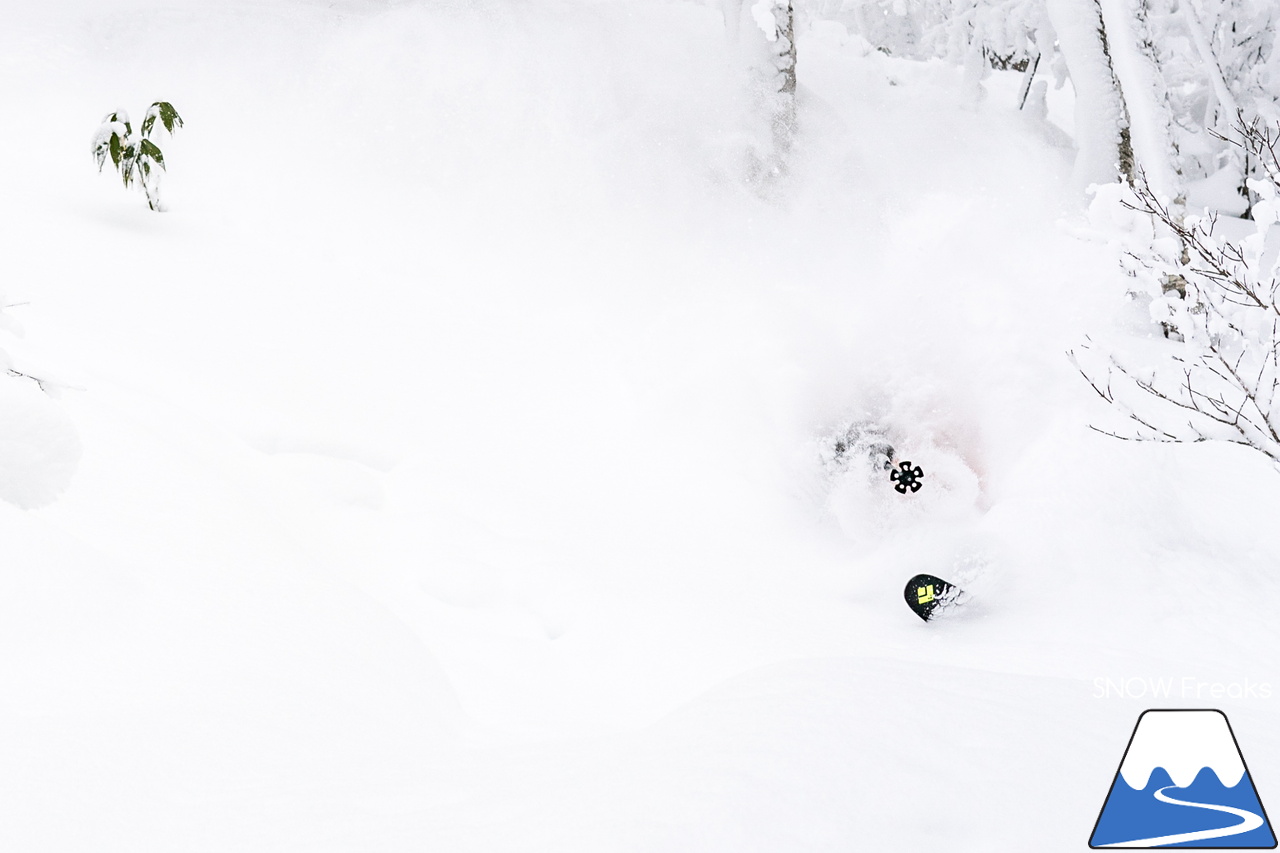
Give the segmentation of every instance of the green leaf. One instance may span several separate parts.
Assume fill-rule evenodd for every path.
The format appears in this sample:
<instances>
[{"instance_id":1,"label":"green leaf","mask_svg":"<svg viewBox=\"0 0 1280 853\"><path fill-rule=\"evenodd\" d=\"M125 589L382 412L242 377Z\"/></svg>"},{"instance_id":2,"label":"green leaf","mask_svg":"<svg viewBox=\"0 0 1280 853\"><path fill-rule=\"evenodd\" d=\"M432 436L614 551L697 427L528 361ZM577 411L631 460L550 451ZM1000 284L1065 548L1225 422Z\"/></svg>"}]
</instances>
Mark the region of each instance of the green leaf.
<instances>
[{"instance_id":1,"label":"green leaf","mask_svg":"<svg viewBox=\"0 0 1280 853\"><path fill-rule=\"evenodd\" d=\"M135 178L135 172L138 167L138 161L139 153L136 144L130 143L124 146L121 150L119 167L123 181L126 187L130 186Z\"/></svg>"},{"instance_id":2,"label":"green leaf","mask_svg":"<svg viewBox=\"0 0 1280 853\"><path fill-rule=\"evenodd\" d=\"M184 126L184 122L170 102L158 102L154 105L158 107L161 120L167 132L172 134L176 128Z\"/></svg>"},{"instance_id":3,"label":"green leaf","mask_svg":"<svg viewBox=\"0 0 1280 853\"><path fill-rule=\"evenodd\" d=\"M142 139L140 146L140 155L141 161L149 167L149 163L153 162L157 164L162 168L166 168L161 150L153 143L147 139Z\"/></svg>"},{"instance_id":4,"label":"green leaf","mask_svg":"<svg viewBox=\"0 0 1280 853\"><path fill-rule=\"evenodd\" d=\"M123 149L130 144L131 135L126 115L122 112L113 112L104 117L104 121L95 134L92 146L93 155L101 172L108 156L116 167L120 168Z\"/></svg>"},{"instance_id":5,"label":"green leaf","mask_svg":"<svg viewBox=\"0 0 1280 853\"><path fill-rule=\"evenodd\" d=\"M158 116L166 131L172 135L175 129L183 126L183 121L171 104L167 102L160 101L154 103L149 107L142 126L142 136L149 136Z\"/></svg>"}]
</instances>

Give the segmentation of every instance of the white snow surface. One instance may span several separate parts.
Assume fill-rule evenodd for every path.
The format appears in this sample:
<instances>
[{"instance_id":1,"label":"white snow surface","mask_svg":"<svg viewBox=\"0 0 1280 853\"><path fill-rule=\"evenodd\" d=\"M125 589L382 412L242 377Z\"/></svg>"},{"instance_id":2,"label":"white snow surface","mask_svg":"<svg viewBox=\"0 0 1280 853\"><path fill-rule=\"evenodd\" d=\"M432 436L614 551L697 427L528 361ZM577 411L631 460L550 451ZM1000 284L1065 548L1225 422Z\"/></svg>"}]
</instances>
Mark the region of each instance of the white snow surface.
<instances>
[{"instance_id":1,"label":"white snow surface","mask_svg":"<svg viewBox=\"0 0 1280 853\"><path fill-rule=\"evenodd\" d=\"M33 508L47 505L57 498L69 485L78 462L81 450L75 429L59 406L39 390L33 381L7 378L0 385L0 498L20 507Z\"/></svg>"},{"instance_id":2,"label":"white snow surface","mask_svg":"<svg viewBox=\"0 0 1280 853\"><path fill-rule=\"evenodd\" d=\"M25 418L11 386L0 423L57 445L53 469L16 476L17 489L59 498L33 509L0 502L0 849L29 853L269 851L901 851L1081 850L1137 718L1147 707L1222 707L1229 715L1264 800L1280 781L1274 579L1280 566L1280 476L1242 448L1116 442L1087 429L1110 416L1063 354L1098 327L1150 333L1125 295L1115 246L1087 230L1062 131L1013 109L1018 75L993 75L981 103L964 98L961 69L889 59L831 25L798 27L801 127L786 179L764 197L743 184L751 93L716 10L690 3L559 0L453 2L64 0L7 7L0 31L0 104L27 131L0 135L0 224L0 284L27 333L2 345L24 367L65 381L47 431ZM86 147L102 114L168 99L187 122L165 145L167 214L95 169ZM823 441L859 417L883 424L927 484L905 499L859 472L823 469ZM973 595L961 616L925 626L903 606L904 582L921 570L962 581ZM1157 698L1134 687L1159 677L1192 686Z\"/></svg>"},{"instance_id":3,"label":"white snow surface","mask_svg":"<svg viewBox=\"0 0 1280 853\"><path fill-rule=\"evenodd\" d=\"M1164 767L1176 787L1188 787L1203 768L1211 768L1225 786L1234 787L1244 775L1245 767L1226 718L1221 712L1210 710L1151 710L1141 717L1119 771L1128 786L1144 790L1155 767Z\"/></svg>"}]
</instances>

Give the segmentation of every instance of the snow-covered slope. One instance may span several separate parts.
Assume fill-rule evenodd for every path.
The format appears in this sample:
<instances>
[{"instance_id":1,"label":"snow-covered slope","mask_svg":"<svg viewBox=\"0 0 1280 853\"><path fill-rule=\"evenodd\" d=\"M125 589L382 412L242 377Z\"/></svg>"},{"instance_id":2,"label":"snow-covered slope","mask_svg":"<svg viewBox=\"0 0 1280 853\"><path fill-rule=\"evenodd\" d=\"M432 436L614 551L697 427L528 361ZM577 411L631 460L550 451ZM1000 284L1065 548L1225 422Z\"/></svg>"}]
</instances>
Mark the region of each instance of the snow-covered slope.
<instances>
[{"instance_id":1,"label":"snow-covered slope","mask_svg":"<svg viewBox=\"0 0 1280 853\"><path fill-rule=\"evenodd\" d=\"M0 790L7 805L0 846L17 850L909 850L1076 849L1084 845L1137 714L1154 703L1227 709L1264 800L1280 766L1270 698L1213 694L1223 684L1279 682L1268 588L1280 558L1271 523L1280 481L1239 449L1146 447L1088 432L1092 401L1063 352L1126 305L1110 248L1078 238L1080 209L1060 132L1011 109L1016 79L992 78L986 101L968 101L957 69L892 61L828 22L800 29L801 130L788 180L765 198L742 184L751 100L715 9L668 3L67 3L8 10L0 36L0 104L24 131L1 136L0 207L0 284L27 333L2 344L19 366L69 385L53 405L77 435L52 456L76 471L58 501L31 511L0 503ZM103 113L170 99L187 124L166 147L168 212L159 216L92 165L87 143ZM823 441L858 417L884 422L929 477L916 502L822 466ZM965 618L924 626L901 603L901 585L918 570L964 579L975 599ZM1125 680L1172 677L1181 692L1155 700Z\"/></svg>"}]
</instances>

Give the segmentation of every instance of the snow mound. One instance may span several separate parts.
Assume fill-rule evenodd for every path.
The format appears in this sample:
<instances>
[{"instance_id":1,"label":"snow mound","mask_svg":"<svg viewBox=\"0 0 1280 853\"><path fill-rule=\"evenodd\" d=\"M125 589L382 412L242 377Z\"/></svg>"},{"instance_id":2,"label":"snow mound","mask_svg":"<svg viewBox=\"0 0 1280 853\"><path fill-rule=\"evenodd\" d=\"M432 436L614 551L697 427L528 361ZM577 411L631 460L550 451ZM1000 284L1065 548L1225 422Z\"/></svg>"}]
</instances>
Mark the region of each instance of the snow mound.
<instances>
[{"instance_id":1,"label":"snow mound","mask_svg":"<svg viewBox=\"0 0 1280 853\"><path fill-rule=\"evenodd\" d=\"M19 380L0 381L0 498L25 509L42 507L52 502L67 488L80 459L81 449L76 430L62 410L33 383Z\"/></svg>"}]
</instances>

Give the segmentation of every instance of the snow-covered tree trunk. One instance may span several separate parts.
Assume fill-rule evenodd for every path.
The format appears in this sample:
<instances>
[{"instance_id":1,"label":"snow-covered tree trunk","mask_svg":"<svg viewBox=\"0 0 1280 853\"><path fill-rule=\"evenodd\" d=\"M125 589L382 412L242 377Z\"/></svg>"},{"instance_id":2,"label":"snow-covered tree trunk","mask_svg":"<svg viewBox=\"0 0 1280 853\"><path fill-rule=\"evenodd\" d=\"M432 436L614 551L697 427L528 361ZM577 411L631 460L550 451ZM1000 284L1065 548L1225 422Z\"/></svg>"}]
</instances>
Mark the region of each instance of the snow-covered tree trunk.
<instances>
[{"instance_id":1,"label":"snow-covered tree trunk","mask_svg":"<svg viewBox=\"0 0 1280 853\"><path fill-rule=\"evenodd\" d=\"M1165 85L1153 44L1149 22L1150 0L1098 0L1105 29L1104 38L1127 117L1134 161L1154 194L1167 200L1180 200L1182 192L1171 135L1172 118Z\"/></svg>"},{"instance_id":2,"label":"snow-covered tree trunk","mask_svg":"<svg viewBox=\"0 0 1280 853\"><path fill-rule=\"evenodd\" d=\"M1185 194L1172 136L1172 116L1166 86L1153 43L1149 20L1151 0L1098 0L1107 31L1113 68L1127 112L1136 171L1143 190L1161 200L1168 208L1171 218L1180 225L1185 215ZM1164 292L1185 296L1188 282L1180 272L1172 271L1165 275L1162 285ZM1190 259L1185 242L1180 253L1184 264ZM1177 333L1168 323L1163 325L1165 336ZM1171 229L1173 235L1182 236L1181 228ZM1130 175L1130 186L1135 185L1134 175Z\"/></svg>"},{"instance_id":3,"label":"snow-covered tree trunk","mask_svg":"<svg viewBox=\"0 0 1280 853\"><path fill-rule=\"evenodd\" d=\"M791 0L724 0L723 8L727 26L746 61L756 115L753 121L762 121L767 129L752 155L752 162L749 168L751 181L758 183L771 181L784 173L796 130L798 112L796 97L797 84L796 69L797 63L793 6Z\"/></svg>"},{"instance_id":4,"label":"snow-covered tree trunk","mask_svg":"<svg viewBox=\"0 0 1280 853\"><path fill-rule=\"evenodd\" d=\"M1206 71L1211 87L1218 102L1216 110L1207 110L1206 122L1210 115L1215 115L1220 119L1224 117L1229 125L1240 113L1240 108L1226 81L1221 64L1206 35L1204 29L1191 4L1182 5L1182 11L1188 32Z\"/></svg>"},{"instance_id":5,"label":"snow-covered tree trunk","mask_svg":"<svg viewBox=\"0 0 1280 853\"><path fill-rule=\"evenodd\" d=\"M761 56L754 71L758 81L760 103L769 123L772 149L764 158L762 176L767 179L778 177L785 171L797 124L796 84L796 51L794 33L794 12L791 0L757 0L749 10L764 40Z\"/></svg>"},{"instance_id":6,"label":"snow-covered tree trunk","mask_svg":"<svg viewBox=\"0 0 1280 853\"><path fill-rule=\"evenodd\" d=\"M772 123L776 143L780 149L789 149L795 131L797 114L796 94L797 88L796 66L797 62L794 28L794 12L792 0L772 0L773 38L769 38L769 33L766 28L766 37L771 43L773 65L777 73L773 79L777 86L775 107Z\"/></svg>"},{"instance_id":7,"label":"snow-covered tree trunk","mask_svg":"<svg viewBox=\"0 0 1280 853\"><path fill-rule=\"evenodd\" d=\"M1134 174L1133 152L1125 103L1113 69L1102 12L1098 0L1046 0L1046 11L1056 34L1076 96L1075 108L1077 153L1074 169L1075 180L1082 186L1111 183L1121 174L1132 184Z\"/></svg>"}]
</instances>

